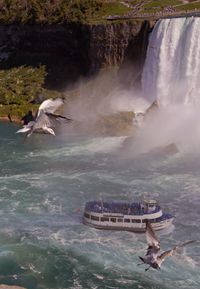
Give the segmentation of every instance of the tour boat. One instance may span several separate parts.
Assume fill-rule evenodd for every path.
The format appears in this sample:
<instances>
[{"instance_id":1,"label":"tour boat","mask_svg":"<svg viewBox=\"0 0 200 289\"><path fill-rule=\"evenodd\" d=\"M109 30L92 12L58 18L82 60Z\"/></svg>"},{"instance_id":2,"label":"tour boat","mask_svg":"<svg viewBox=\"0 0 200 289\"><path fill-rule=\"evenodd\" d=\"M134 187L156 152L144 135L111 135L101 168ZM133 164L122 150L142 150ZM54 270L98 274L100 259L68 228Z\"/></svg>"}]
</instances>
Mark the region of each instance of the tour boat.
<instances>
[{"instance_id":1,"label":"tour boat","mask_svg":"<svg viewBox=\"0 0 200 289\"><path fill-rule=\"evenodd\" d=\"M141 202L134 202L130 203L128 202L106 202L102 200L100 201L90 201L85 204L84 214L83 219L83 223L98 229L117 230L123 230L137 232L145 232L147 218L151 223L154 230L160 230L165 228L169 226L172 222L174 218L171 214L163 212L160 206L156 200L145 200Z\"/></svg>"}]
</instances>

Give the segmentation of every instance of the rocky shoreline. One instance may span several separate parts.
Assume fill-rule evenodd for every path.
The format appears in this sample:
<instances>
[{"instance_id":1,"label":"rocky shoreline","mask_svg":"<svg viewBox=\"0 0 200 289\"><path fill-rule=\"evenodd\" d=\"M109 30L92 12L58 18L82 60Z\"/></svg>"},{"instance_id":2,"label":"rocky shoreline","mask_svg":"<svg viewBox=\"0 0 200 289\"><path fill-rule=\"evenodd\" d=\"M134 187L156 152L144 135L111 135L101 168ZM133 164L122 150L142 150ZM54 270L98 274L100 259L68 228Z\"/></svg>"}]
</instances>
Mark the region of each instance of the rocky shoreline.
<instances>
[{"instance_id":1,"label":"rocky shoreline","mask_svg":"<svg viewBox=\"0 0 200 289\"><path fill-rule=\"evenodd\" d=\"M1 286L0 284L0 289L27 289L24 287L12 285L8 285L2 284Z\"/></svg>"},{"instance_id":2,"label":"rocky shoreline","mask_svg":"<svg viewBox=\"0 0 200 289\"><path fill-rule=\"evenodd\" d=\"M15 117L11 118L11 121L8 116L0 116L0 121L3 122L8 122L12 123L21 124L21 122L22 124L21 119Z\"/></svg>"}]
</instances>

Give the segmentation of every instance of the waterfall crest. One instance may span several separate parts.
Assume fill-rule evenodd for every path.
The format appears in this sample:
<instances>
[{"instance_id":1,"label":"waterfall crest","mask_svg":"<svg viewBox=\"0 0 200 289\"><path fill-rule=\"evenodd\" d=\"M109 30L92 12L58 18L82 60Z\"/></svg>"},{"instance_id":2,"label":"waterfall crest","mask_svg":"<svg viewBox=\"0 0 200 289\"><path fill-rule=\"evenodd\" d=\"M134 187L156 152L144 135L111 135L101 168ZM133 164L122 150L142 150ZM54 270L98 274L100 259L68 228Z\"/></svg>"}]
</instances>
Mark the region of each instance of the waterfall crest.
<instances>
[{"instance_id":1,"label":"waterfall crest","mask_svg":"<svg viewBox=\"0 0 200 289\"><path fill-rule=\"evenodd\" d=\"M142 88L144 97L151 102L157 100L160 106L168 106L171 104L195 104L200 103L200 17L190 17L188 18L184 18L164 19L157 22L150 36L148 48L142 78Z\"/></svg>"}]
</instances>

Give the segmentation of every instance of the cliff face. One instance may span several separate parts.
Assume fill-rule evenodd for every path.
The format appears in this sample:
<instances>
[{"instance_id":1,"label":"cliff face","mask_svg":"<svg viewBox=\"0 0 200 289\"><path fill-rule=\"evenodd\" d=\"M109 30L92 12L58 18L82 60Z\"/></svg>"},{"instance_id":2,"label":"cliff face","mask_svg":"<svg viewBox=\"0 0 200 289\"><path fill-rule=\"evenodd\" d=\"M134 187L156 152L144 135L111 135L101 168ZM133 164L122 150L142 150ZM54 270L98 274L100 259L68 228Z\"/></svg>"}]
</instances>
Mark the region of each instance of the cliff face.
<instances>
[{"instance_id":1,"label":"cliff face","mask_svg":"<svg viewBox=\"0 0 200 289\"><path fill-rule=\"evenodd\" d=\"M107 25L101 25L91 26L90 56L91 64L91 68L95 70L99 69L103 65L118 65L122 64L127 53L128 46L131 50L130 46L140 33L145 22L123 22L121 23L115 23ZM140 51L137 52L140 54ZM140 55L137 56L140 57Z\"/></svg>"},{"instance_id":2,"label":"cliff face","mask_svg":"<svg viewBox=\"0 0 200 289\"><path fill-rule=\"evenodd\" d=\"M0 26L0 58L4 59L0 64L0 68L3 69L10 68L15 66L26 65L37 66L41 64L45 65L48 73L47 80L47 84L55 88L61 87L68 82L76 80L79 75L85 75L89 69L88 49L89 43L89 37L87 27L73 24L75 25L47 25L43 26L37 25L26 25L22 26L16 25L4 26Z\"/></svg>"},{"instance_id":3,"label":"cliff face","mask_svg":"<svg viewBox=\"0 0 200 289\"><path fill-rule=\"evenodd\" d=\"M155 22L144 21L141 26L140 29L136 35L130 39L128 44L125 50L123 60L119 70L119 75L121 83L123 83L126 88L133 86L136 87L140 88L141 83L141 79L143 68L144 63L146 56L147 48L148 44L149 34L155 24Z\"/></svg>"},{"instance_id":4,"label":"cliff face","mask_svg":"<svg viewBox=\"0 0 200 289\"><path fill-rule=\"evenodd\" d=\"M6 69L14 66L27 65L36 66L40 64L46 65L48 74L47 81L47 86L58 88L63 88L67 84L76 80L81 76L91 75L97 72L100 68L110 65L122 65L123 69L127 67L127 62L141 66L146 52L146 46L150 25L145 22L134 22L112 23L105 25L84 25L78 24L56 25L21 25L0 26L0 69Z\"/></svg>"}]
</instances>

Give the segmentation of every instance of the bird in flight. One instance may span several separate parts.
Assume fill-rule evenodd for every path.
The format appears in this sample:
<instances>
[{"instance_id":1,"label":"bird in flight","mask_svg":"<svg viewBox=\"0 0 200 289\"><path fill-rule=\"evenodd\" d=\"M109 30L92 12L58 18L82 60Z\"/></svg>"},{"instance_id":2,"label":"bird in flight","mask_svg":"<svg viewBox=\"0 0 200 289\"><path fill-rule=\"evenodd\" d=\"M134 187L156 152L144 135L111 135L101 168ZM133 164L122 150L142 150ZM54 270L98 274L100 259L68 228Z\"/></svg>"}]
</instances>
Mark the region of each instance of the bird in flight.
<instances>
[{"instance_id":1,"label":"bird in flight","mask_svg":"<svg viewBox=\"0 0 200 289\"><path fill-rule=\"evenodd\" d=\"M55 112L60 106L64 104L64 103L63 99L59 98L55 99L48 99L42 102L33 121L28 122L27 124L23 126L24 127L20 129L15 133L26 133L26 137L30 137L33 133L37 133L50 134L55 136L55 132L54 130L56 121L63 120L67 121L71 121L72 120L68 118L59 114L55 114Z\"/></svg>"},{"instance_id":2,"label":"bird in flight","mask_svg":"<svg viewBox=\"0 0 200 289\"><path fill-rule=\"evenodd\" d=\"M146 222L146 237L148 245L147 251L144 257L139 257L142 262L141 264L137 264L139 265L146 264L150 266L144 270L148 271L151 267L155 269L160 269L162 263L165 259L166 257L171 256L175 253L177 249L185 246L192 243L196 242L196 240L192 240L184 242L174 246L172 249L165 251L164 252L160 254L160 242L155 234L155 233L149 221L147 219Z\"/></svg>"}]
</instances>

